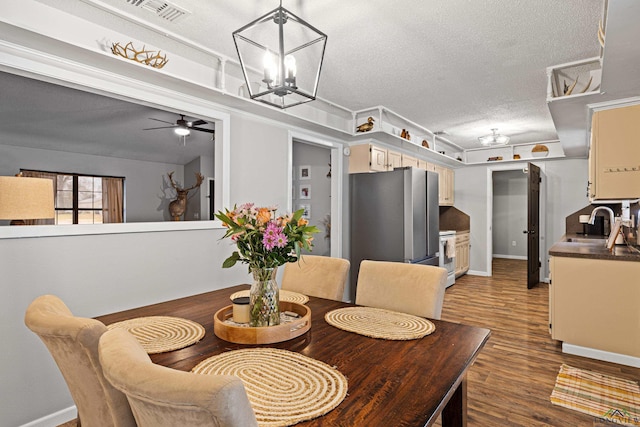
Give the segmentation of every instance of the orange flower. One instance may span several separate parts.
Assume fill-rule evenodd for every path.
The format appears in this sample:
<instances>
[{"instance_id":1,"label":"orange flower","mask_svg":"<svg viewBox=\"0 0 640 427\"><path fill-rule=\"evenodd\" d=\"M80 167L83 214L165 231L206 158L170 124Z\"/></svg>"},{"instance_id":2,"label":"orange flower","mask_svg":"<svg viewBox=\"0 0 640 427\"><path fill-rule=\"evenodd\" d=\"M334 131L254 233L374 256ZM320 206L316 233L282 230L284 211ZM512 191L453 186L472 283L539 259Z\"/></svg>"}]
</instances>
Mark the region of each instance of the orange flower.
<instances>
[{"instance_id":1,"label":"orange flower","mask_svg":"<svg viewBox=\"0 0 640 427\"><path fill-rule=\"evenodd\" d=\"M305 218L300 218L298 221L297 225L300 227L306 226L308 224L308 220L304 219Z\"/></svg>"},{"instance_id":2,"label":"orange flower","mask_svg":"<svg viewBox=\"0 0 640 427\"><path fill-rule=\"evenodd\" d=\"M290 222L291 218L288 214L287 216L280 216L277 221L279 226L283 227L287 225Z\"/></svg>"},{"instance_id":3,"label":"orange flower","mask_svg":"<svg viewBox=\"0 0 640 427\"><path fill-rule=\"evenodd\" d=\"M267 208L259 208L256 219L259 225L260 224L261 225L267 223L271 218L271 213L269 209Z\"/></svg>"}]
</instances>

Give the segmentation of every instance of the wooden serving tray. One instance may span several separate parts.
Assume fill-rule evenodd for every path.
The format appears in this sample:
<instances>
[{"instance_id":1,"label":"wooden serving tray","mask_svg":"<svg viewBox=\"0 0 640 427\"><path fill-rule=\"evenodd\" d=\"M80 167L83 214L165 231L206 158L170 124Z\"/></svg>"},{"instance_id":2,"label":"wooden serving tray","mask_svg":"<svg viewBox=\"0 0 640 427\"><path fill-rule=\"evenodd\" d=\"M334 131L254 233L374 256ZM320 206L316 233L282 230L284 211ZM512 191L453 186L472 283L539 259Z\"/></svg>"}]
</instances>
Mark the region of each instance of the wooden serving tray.
<instances>
[{"instance_id":1,"label":"wooden serving tray","mask_svg":"<svg viewBox=\"0 0 640 427\"><path fill-rule=\"evenodd\" d=\"M297 337L307 332L311 326L311 312L310 308L304 305L292 302L280 301L280 312L289 311L299 314L300 318L296 319L291 322L281 324L276 326L260 327L237 326L224 322L232 317L233 313L233 306L229 305L217 311L214 316L214 332L216 336L226 341L242 344L268 344L286 341Z\"/></svg>"}]
</instances>

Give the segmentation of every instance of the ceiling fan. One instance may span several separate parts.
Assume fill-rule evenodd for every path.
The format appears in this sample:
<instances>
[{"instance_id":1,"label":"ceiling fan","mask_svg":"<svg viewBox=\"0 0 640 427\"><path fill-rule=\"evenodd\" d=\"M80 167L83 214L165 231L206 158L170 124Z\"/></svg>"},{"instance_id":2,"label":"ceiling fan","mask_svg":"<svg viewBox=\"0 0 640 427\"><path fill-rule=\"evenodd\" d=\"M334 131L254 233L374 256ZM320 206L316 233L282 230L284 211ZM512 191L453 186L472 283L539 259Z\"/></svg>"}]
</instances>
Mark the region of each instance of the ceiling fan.
<instances>
[{"instance_id":1,"label":"ceiling fan","mask_svg":"<svg viewBox=\"0 0 640 427\"><path fill-rule=\"evenodd\" d=\"M142 129L145 130L149 130L162 129L173 128L175 133L180 136L187 136L190 134L190 130L205 132L214 134L216 132L212 129L198 127L201 125L209 123L203 120L197 120L192 122L185 120L185 116L181 114L179 119L174 123L169 122L155 118L149 118L149 119L165 123L171 126L165 126L150 128Z\"/></svg>"}]
</instances>

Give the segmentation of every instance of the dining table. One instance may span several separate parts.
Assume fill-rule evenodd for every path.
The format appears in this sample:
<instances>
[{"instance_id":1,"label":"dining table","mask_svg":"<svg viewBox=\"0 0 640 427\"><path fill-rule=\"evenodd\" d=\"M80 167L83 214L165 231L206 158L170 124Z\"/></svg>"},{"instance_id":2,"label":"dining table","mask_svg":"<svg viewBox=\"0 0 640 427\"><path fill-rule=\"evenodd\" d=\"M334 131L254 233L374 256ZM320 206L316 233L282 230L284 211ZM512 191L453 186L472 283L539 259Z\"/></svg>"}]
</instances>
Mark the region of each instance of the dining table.
<instances>
[{"instance_id":1,"label":"dining table","mask_svg":"<svg viewBox=\"0 0 640 427\"><path fill-rule=\"evenodd\" d=\"M313 297L305 304L311 311L311 327L307 332L293 339L271 344L238 344L219 339L214 332L214 313L231 304L230 296L236 292L249 289L250 285L239 285L96 317L106 325L146 316L174 316L197 322L205 328L205 334L199 342L182 349L150 355L151 360L156 364L183 371L190 371L201 362L213 356L233 350L258 347L276 348L296 352L334 367L348 379L348 393L342 402L330 412L311 420L301 422L296 426L364 426L371 427L432 426L441 414L442 427L460 427L467 425L467 373L490 336L490 330L483 328L439 320L429 319L436 327L432 333L419 339L395 340L373 338L336 328L325 321L325 314L334 310L356 305L350 303Z\"/></svg>"}]
</instances>

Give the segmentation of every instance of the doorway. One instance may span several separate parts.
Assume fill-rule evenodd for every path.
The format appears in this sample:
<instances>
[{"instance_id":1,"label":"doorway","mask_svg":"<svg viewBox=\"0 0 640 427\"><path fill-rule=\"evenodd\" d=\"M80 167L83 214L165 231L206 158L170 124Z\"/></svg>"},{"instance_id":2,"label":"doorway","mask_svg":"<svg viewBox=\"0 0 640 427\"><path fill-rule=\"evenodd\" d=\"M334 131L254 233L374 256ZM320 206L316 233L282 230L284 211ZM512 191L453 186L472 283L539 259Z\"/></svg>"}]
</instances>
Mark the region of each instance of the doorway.
<instances>
[{"instance_id":1,"label":"doorway","mask_svg":"<svg viewBox=\"0 0 640 427\"><path fill-rule=\"evenodd\" d=\"M332 212L332 181L333 175L331 158L332 154L331 147L315 144L298 139L293 139L292 148L292 211L304 210L303 217L309 221L310 225L315 225L321 231L314 238L312 255L331 256Z\"/></svg>"},{"instance_id":2,"label":"doorway","mask_svg":"<svg viewBox=\"0 0 640 427\"><path fill-rule=\"evenodd\" d=\"M528 232L528 216L529 172L526 163L491 167L487 168L487 256L486 263L488 276L492 275L492 262L494 257L499 258L527 261L529 257L531 236ZM542 213L539 218L536 234L540 245L544 248L545 230L546 190L542 183L539 188L539 203L538 212ZM546 258L543 252L538 252L536 265ZM544 176L544 163L538 170L539 176ZM542 271L538 270L535 274L539 282ZM523 275L523 282L528 283L527 277Z\"/></svg>"},{"instance_id":3,"label":"doorway","mask_svg":"<svg viewBox=\"0 0 640 427\"><path fill-rule=\"evenodd\" d=\"M521 170L510 170L506 171L496 171L493 175L493 218L492 222L493 258L499 258L521 260L527 260L527 237L523 232L527 226L527 175Z\"/></svg>"}]
</instances>

